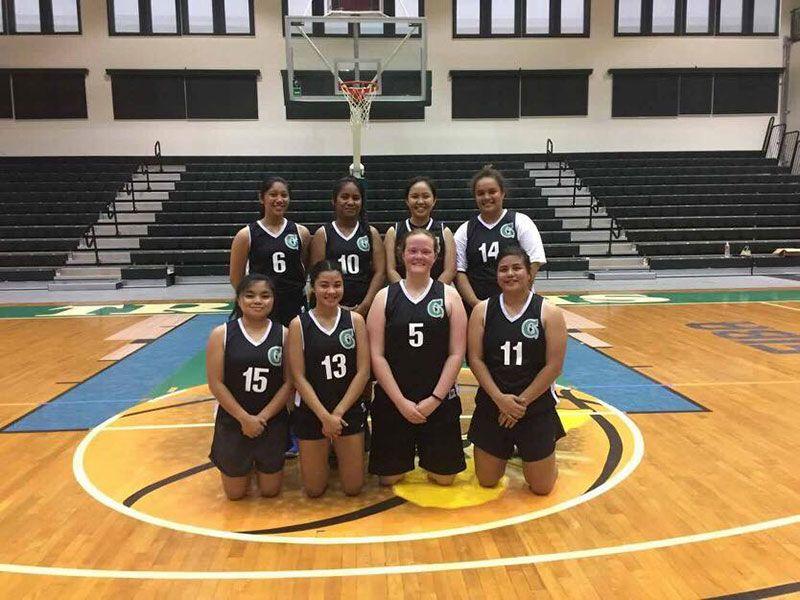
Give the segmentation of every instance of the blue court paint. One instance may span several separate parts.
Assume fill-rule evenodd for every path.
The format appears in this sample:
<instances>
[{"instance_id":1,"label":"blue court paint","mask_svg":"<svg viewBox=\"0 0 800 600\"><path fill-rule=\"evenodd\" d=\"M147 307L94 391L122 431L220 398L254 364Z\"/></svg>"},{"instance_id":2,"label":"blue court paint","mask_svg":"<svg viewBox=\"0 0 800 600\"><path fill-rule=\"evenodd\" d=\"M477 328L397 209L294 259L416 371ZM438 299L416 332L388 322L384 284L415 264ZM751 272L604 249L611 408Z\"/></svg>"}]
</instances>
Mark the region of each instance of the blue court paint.
<instances>
[{"instance_id":1,"label":"blue court paint","mask_svg":"<svg viewBox=\"0 0 800 600\"><path fill-rule=\"evenodd\" d=\"M623 411L638 412L690 412L704 410L680 394L576 340L569 338L563 377L565 384L592 395Z\"/></svg>"},{"instance_id":2,"label":"blue court paint","mask_svg":"<svg viewBox=\"0 0 800 600\"><path fill-rule=\"evenodd\" d=\"M3 430L10 432L67 430L92 428L114 415L147 399L149 393L161 382L194 357L200 348L204 348L211 330L226 320L226 315L222 314L198 315L134 353L40 407Z\"/></svg>"}]
</instances>

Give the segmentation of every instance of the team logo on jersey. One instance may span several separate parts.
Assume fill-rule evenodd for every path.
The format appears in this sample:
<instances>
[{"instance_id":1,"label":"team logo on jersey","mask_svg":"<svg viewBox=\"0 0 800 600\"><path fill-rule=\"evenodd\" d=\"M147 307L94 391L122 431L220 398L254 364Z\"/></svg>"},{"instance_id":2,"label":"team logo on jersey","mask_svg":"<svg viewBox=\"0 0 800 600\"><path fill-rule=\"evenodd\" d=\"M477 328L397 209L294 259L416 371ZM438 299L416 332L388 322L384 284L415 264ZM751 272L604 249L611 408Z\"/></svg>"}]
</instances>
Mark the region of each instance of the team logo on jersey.
<instances>
[{"instance_id":1,"label":"team logo on jersey","mask_svg":"<svg viewBox=\"0 0 800 600\"><path fill-rule=\"evenodd\" d=\"M513 223L507 223L501 227L500 231L500 235L505 238L510 239L515 237L515 231Z\"/></svg>"},{"instance_id":2,"label":"team logo on jersey","mask_svg":"<svg viewBox=\"0 0 800 600\"><path fill-rule=\"evenodd\" d=\"M285 243L287 247L293 250L297 250L299 246L299 240L298 235L294 234L290 234L285 237Z\"/></svg>"},{"instance_id":3,"label":"team logo on jersey","mask_svg":"<svg viewBox=\"0 0 800 600\"><path fill-rule=\"evenodd\" d=\"M526 337L532 339L538 339L539 335L539 323L538 319L527 319L522 323L521 330L522 334Z\"/></svg>"},{"instance_id":4,"label":"team logo on jersey","mask_svg":"<svg viewBox=\"0 0 800 600\"><path fill-rule=\"evenodd\" d=\"M274 346L269 349L268 354L268 359L270 363L274 366L280 366L282 362L282 347L278 346Z\"/></svg>"},{"instance_id":5,"label":"team logo on jersey","mask_svg":"<svg viewBox=\"0 0 800 600\"><path fill-rule=\"evenodd\" d=\"M356 241L357 246L360 250L365 251L370 251L370 241L368 235L360 236Z\"/></svg>"},{"instance_id":6,"label":"team logo on jersey","mask_svg":"<svg viewBox=\"0 0 800 600\"><path fill-rule=\"evenodd\" d=\"M354 330L351 328L342 331L339 336L339 340L343 348L348 349L348 350L354 348L355 346Z\"/></svg>"},{"instance_id":7,"label":"team logo on jersey","mask_svg":"<svg viewBox=\"0 0 800 600\"><path fill-rule=\"evenodd\" d=\"M442 318L444 315L444 303L443 299L434 299L429 302L427 307L427 311L430 316L436 318Z\"/></svg>"}]
</instances>

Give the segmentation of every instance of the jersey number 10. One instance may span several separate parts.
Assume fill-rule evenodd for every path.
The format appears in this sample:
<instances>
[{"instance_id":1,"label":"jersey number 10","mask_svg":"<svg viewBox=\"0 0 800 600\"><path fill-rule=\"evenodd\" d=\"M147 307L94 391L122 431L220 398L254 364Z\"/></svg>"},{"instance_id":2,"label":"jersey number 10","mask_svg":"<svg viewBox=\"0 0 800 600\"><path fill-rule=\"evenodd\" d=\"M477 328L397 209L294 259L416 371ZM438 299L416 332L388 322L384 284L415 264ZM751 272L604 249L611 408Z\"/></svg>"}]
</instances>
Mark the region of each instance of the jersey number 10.
<instances>
[{"instance_id":1,"label":"jersey number 10","mask_svg":"<svg viewBox=\"0 0 800 600\"><path fill-rule=\"evenodd\" d=\"M343 255L339 257L338 261L344 274L358 274L360 271L360 263L359 256L355 254L349 255Z\"/></svg>"}]
</instances>

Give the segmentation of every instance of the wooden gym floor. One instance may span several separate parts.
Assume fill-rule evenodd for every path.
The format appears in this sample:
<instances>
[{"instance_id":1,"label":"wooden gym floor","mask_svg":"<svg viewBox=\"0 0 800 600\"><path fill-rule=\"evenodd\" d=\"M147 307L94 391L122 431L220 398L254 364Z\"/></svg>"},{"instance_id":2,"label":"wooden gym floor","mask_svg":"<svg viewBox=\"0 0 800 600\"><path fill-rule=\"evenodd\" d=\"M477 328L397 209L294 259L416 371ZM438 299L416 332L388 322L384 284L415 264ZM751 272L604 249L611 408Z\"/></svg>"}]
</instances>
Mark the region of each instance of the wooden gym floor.
<instances>
[{"instance_id":1,"label":"wooden gym floor","mask_svg":"<svg viewBox=\"0 0 800 600\"><path fill-rule=\"evenodd\" d=\"M800 592L800 417L794 403L800 392L800 289L747 292L551 295L567 312L571 335L566 368L559 387L559 410L569 434L558 446L560 478L551 497L537 498L523 489L519 466L512 462L501 488L481 490L468 470L451 491L427 485L419 473L392 489L379 489L372 479L361 498L344 498L335 481L323 499L311 501L301 495L295 461L289 461L282 497L270 501L253 495L235 504L223 499L215 470L207 463L214 404L203 381L203 347L208 331L228 314L225 303L137 304L105 306L0 306L0 574L2 597L51 597L468 598L704 598L751 592L760 598ZM466 430L475 382L466 368L460 377Z\"/></svg>"}]
</instances>

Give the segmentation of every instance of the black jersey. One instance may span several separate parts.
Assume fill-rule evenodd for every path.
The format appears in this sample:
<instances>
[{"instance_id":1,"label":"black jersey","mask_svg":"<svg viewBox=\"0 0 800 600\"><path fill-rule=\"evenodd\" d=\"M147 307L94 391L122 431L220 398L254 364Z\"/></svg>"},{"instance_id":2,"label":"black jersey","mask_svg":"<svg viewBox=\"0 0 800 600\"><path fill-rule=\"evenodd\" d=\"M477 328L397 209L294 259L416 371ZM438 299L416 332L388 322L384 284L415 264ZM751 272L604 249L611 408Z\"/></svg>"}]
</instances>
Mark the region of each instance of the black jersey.
<instances>
[{"instance_id":1,"label":"black jersey","mask_svg":"<svg viewBox=\"0 0 800 600\"><path fill-rule=\"evenodd\" d=\"M436 221L431 218L428 223L424 228L434 234L438 241L439 253L436 260L432 266L431 275L432 279L438 279L441 275L444 269L444 254L445 250L444 239L444 223L440 221ZM395 223L395 248L399 250L401 242L411 231L417 227L411 223L409 219L405 219L407 220ZM401 256L396 256L396 270L401 277L405 278L405 268Z\"/></svg>"},{"instance_id":2,"label":"black jersey","mask_svg":"<svg viewBox=\"0 0 800 600\"><path fill-rule=\"evenodd\" d=\"M334 410L346 392L357 372L357 356L355 332L350 311L341 308L335 326L329 331L323 329L316 319L312 311L301 314L300 319L302 330L305 366L305 375L323 405L329 412Z\"/></svg>"},{"instance_id":3,"label":"black jersey","mask_svg":"<svg viewBox=\"0 0 800 600\"><path fill-rule=\"evenodd\" d=\"M328 223L324 224L326 237L326 258L335 262L339 265L343 273L344 293L341 303L344 306L353 307L359 304L366 296L373 273L372 266L372 241L369 227L360 222L349 236L345 237L334 223Z\"/></svg>"},{"instance_id":4,"label":"black jersey","mask_svg":"<svg viewBox=\"0 0 800 600\"><path fill-rule=\"evenodd\" d=\"M531 383L546 364L546 339L542 319L543 296L531 292L524 310L512 320L508 314L501 300L503 295L494 296L489 299L486 308L483 339L484 361L495 383L502 392L517 395L523 392ZM555 406L556 401L552 390L548 389L527 408L530 412L535 405L535 412ZM485 393L478 394L479 398L489 399Z\"/></svg>"},{"instance_id":5,"label":"black jersey","mask_svg":"<svg viewBox=\"0 0 800 600\"><path fill-rule=\"evenodd\" d=\"M256 414L264 408L284 383L282 362L283 338L283 328L280 324L270 320L268 328L262 340L252 340L245 330L240 318L226 323L224 355L224 371L223 382L233 396L247 413ZM219 414L234 419L231 415L220 406Z\"/></svg>"},{"instance_id":6,"label":"black jersey","mask_svg":"<svg viewBox=\"0 0 800 600\"><path fill-rule=\"evenodd\" d=\"M385 312L385 355L394 377L405 397L417 403L430 396L438 382L449 353L450 329L445 303L445 286L441 281L431 280L428 291L416 302L408 298L403 281L388 285Z\"/></svg>"},{"instance_id":7,"label":"black jersey","mask_svg":"<svg viewBox=\"0 0 800 600\"><path fill-rule=\"evenodd\" d=\"M274 234L267 229L260 220L249 224L250 244L248 255L248 273L258 273L269 276L276 283L276 300L275 311L280 313L280 305L288 301L295 304L298 297L302 297L306 279L306 275L302 260L302 247L297 224L286 219L280 233Z\"/></svg>"},{"instance_id":8,"label":"black jersey","mask_svg":"<svg viewBox=\"0 0 800 600\"><path fill-rule=\"evenodd\" d=\"M499 254L502 248L513 243L519 243L515 224L516 214L513 210L507 210L503 217L490 228L485 225L477 216L470 219L467 226L467 240L466 257L467 265L466 274L477 297L482 300L500 293L496 272Z\"/></svg>"}]
</instances>

